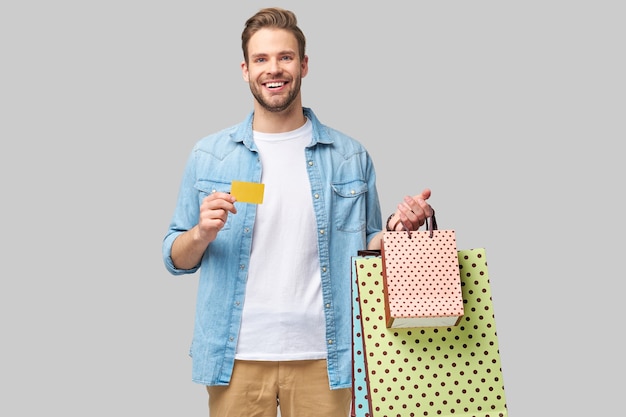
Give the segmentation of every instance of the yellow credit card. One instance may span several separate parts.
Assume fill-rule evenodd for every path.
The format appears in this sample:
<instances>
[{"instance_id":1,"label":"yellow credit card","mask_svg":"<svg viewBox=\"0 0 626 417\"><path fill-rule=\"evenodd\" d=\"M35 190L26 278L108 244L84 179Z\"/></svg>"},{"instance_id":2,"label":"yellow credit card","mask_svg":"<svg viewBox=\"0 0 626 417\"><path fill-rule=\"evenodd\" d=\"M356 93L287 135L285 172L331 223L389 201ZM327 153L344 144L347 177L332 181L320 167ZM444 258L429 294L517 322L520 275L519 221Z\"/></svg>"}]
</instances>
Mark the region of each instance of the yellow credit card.
<instances>
[{"instance_id":1,"label":"yellow credit card","mask_svg":"<svg viewBox=\"0 0 626 417\"><path fill-rule=\"evenodd\" d=\"M260 204L263 202L264 190L264 184L262 183L246 182L233 180L231 183L231 189L230 194L234 196L238 202L250 203L255 204Z\"/></svg>"}]
</instances>

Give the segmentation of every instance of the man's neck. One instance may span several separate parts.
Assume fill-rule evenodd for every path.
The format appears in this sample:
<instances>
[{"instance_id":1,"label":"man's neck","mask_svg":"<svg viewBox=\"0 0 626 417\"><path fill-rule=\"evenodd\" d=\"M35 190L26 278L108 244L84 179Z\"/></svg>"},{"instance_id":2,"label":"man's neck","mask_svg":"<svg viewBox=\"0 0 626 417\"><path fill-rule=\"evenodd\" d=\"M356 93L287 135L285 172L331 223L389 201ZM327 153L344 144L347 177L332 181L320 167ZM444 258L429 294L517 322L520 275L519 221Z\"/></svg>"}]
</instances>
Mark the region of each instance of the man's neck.
<instances>
[{"instance_id":1,"label":"man's neck","mask_svg":"<svg viewBox=\"0 0 626 417\"><path fill-rule=\"evenodd\" d=\"M268 111L261 106L255 103L255 108L253 122L253 130L258 132L267 133L281 133L295 130L303 126L306 121L301 104L291 106L287 109L281 112L272 112Z\"/></svg>"}]
</instances>

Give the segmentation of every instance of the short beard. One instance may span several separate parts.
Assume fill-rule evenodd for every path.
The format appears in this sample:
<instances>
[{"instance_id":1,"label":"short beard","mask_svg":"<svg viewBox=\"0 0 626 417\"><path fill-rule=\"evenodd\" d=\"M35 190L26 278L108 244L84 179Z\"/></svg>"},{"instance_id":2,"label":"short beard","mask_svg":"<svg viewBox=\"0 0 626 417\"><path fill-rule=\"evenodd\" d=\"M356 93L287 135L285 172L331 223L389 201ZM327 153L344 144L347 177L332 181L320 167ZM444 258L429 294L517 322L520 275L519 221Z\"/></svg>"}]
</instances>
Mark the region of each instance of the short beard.
<instances>
[{"instance_id":1,"label":"short beard","mask_svg":"<svg viewBox=\"0 0 626 417\"><path fill-rule=\"evenodd\" d=\"M290 90L289 94L286 98L282 104L277 105L273 105L265 101L261 93L254 89L252 83L249 84L251 92L254 97L259 104L266 110L273 113L278 113L283 111L289 108L296 99L299 93L301 84L300 79L299 78L297 82L293 81L296 83L294 89Z\"/></svg>"}]
</instances>

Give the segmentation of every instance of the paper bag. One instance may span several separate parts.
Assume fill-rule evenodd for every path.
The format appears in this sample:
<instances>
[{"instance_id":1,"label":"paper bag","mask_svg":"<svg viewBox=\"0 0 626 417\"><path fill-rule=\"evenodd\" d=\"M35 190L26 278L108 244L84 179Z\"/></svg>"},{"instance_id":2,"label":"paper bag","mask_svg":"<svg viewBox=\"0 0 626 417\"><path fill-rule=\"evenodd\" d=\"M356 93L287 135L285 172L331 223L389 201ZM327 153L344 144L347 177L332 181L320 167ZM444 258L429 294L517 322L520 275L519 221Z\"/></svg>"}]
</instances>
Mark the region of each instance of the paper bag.
<instances>
[{"instance_id":1,"label":"paper bag","mask_svg":"<svg viewBox=\"0 0 626 417\"><path fill-rule=\"evenodd\" d=\"M355 259L364 259L373 256L378 260L378 265L380 265L380 252L374 256L375 251L366 254L366 251L359 251L359 258L352 257L352 307L353 351L353 381L352 385L353 397L352 411L351 415L354 417L371 417L368 390L367 374L365 369L364 346L362 338L362 328L360 307L358 294L356 264Z\"/></svg>"},{"instance_id":2,"label":"paper bag","mask_svg":"<svg viewBox=\"0 0 626 417\"><path fill-rule=\"evenodd\" d=\"M438 230L433 213L430 228L427 221L427 231L389 231L384 233L381 252L383 263L383 274L386 297L385 306L386 326L392 328L449 326L457 324L464 312L455 234L455 230Z\"/></svg>"},{"instance_id":3,"label":"paper bag","mask_svg":"<svg viewBox=\"0 0 626 417\"><path fill-rule=\"evenodd\" d=\"M457 256L459 264L465 314L457 326L391 329L386 326L383 277L381 257L352 257L356 291L352 298L359 303L354 311L356 330L361 329L360 337L354 339L355 358L354 365L355 400L354 415L358 417L403 417L426 416L456 417L463 416L486 417L506 417L507 413L498 342L485 253L484 249L459 250ZM363 364L359 363L358 358L363 358Z\"/></svg>"}]
</instances>

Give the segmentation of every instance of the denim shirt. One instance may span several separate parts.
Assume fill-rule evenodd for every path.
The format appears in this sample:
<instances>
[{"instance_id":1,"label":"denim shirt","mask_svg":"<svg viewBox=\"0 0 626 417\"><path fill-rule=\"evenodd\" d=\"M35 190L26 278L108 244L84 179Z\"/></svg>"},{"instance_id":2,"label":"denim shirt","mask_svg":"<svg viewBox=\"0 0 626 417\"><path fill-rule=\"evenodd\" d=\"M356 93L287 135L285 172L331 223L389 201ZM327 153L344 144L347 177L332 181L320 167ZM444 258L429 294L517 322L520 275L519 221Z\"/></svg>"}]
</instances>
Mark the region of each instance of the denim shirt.
<instances>
[{"instance_id":1,"label":"denim shirt","mask_svg":"<svg viewBox=\"0 0 626 417\"><path fill-rule=\"evenodd\" d=\"M252 111L244 122L201 139L193 148L185 168L174 213L162 246L163 260L168 271L175 275L190 274L200 270L193 336L190 350L193 382L208 385L228 385L232 373L238 336L241 323L256 212L255 205L236 202L237 214L229 213L227 221L215 240L209 244L199 265L189 270L176 269L171 258L171 249L175 238L198 223L200 202L209 194L218 191L229 192L232 180L261 182L262 165L253 138ZM328 372L331 389L346 388L352 386L352 361L351 260L381 229L382 225L375 171L371 158L363 146L353 139L320 123L310 108L303 108L304 114L313 124L312 142L305 149L306 163L318 232L317 237L325 320ZM289 190L285 190L285 198L289 198Z\"/></svg>"}]
</instances>

